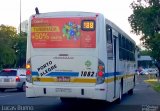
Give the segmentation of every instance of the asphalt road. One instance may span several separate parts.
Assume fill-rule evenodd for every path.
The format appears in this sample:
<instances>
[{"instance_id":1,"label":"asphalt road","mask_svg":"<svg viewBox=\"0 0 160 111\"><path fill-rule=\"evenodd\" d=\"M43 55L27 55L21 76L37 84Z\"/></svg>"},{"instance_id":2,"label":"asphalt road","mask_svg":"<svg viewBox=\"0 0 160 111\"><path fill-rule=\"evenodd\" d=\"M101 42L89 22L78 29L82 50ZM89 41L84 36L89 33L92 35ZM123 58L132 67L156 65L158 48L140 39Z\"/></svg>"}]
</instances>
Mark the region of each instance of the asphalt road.
<instances>
[{"instance_id":1,"label":"asphalt road","mask_svg":"<svg viewBox=\"0 0 160 111\"><path fill-rule=\"evenodd\" d=\"M160 93L155 92L149 85L144 83L142 79L140 79L139 81L138 79L136 86L134 90L134 94L132 96L126 95L124 95L122 100L121 104L109 103L100 102L87 100L80 100L76 103L64 104L62 104L59 98L51 97L31 98L26 98L25 96L25 92L17 92L17 90L6 90L4 93L0 92L0 111L9 111L7 110L14 111L27 111L25 110L32 111L160 111Z\"/></svg>"}]
</instances>

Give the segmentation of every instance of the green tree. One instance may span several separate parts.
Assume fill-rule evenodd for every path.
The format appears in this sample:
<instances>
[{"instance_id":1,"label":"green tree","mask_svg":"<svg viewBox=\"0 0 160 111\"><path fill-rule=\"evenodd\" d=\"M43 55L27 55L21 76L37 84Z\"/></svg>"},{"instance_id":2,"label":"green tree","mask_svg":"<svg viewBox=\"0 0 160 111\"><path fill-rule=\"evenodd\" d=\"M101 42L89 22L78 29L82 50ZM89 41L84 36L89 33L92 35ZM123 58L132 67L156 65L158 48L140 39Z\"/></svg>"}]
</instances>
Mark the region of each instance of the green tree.
<instances>
[{"instance_id":1,"label":"green tree","mask_svg":"<svg viewBox=\"0 0 160 111\"><path fill-rule=\"evenodd\" d=\"M149 50L141 50L139 54L141 56L148 56L149 55L150 57L151 53Z\"/></svg>"},{"instance_id":2,"label":"green tree","mask_svg":"<svg viewBox=\"0 0 160 111\"><path fill-rule=\"evenodd\" d=\"M16 52L17 59L16 63L17 67L24 67L26 62L26 51L27 37L27 33L23 32L21 32L21 35L19 32L18 37L15 42L14 47L14 48Z\"/></svg>"},{"instance_id":3,"label":"green tree","mask_svg":"<svg viewBox=\"0 0 160 111\"><path fill-rule=\"evenodd\" d=\"M17 36L16 28L15 28L11 26L0 25L0 45L1 43L0 48L0 68L7 67L12 67L16 60L16 57L14 49L12 48L14 43L13 41Z\"/></svg>"},{"instance_id":4,"label":"green tree","mask_svg":"<svg viewBox=\"0 0 160 111\"><path fill-rule=\"evenodd\" d=\"M21 36L20 34L17 34L16 28L11 26L0 25L0 69L4 68L17 67L23 67L25 63L26 57L26 44L27 34L25 32L21 32Z\"/></svg>"},{"instance_id":5,"label":"green tree","mask_svg":"<svg viewBox=\"0 0 160 111\"><path fill-rule=\"evenodd\" d=\"M160 56L160 1L158 0L135 0L131 5L132 10L133 8L133 15L132 13L128 19L130 24L132 28L132 32L138 35L142 35L141 40L144 46L150 51L151 51L151 56L156 59L158 59Z\"/></svg>"}]
</instances>

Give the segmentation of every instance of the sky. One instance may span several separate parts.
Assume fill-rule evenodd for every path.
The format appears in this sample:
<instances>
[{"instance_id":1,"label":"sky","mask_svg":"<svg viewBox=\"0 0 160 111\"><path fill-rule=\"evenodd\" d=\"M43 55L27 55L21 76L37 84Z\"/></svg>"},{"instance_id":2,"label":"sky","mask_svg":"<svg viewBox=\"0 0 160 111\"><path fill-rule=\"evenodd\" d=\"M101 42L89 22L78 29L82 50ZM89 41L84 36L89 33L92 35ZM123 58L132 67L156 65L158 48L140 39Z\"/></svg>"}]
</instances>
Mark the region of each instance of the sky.
<instances>
[{"instance_id":1,"label":"sky","mask_svg":"<svg viewBox=\"0 0 160 111\"><path fill-rule=\"evenodd\" d=\"M91 12L102 13L105 17L113 22L118 26L125 32L133 39L134 39L137 45L140 44L139 37L140 39L140 37L132 33L131 34L131 29L130 25L128 21L128 17L132 14L132 9L130 8L130 4L134 1L132 0L21 0L21 21L28 20L31 15L34 14L35 14L35 7L38 7L40 13L50 12L65 11L82 11ZM20 23L20 0L0 0L1 5L0 8L0 24L9 25L18 28L18 27Z\"/></svg>"}]
</instances>

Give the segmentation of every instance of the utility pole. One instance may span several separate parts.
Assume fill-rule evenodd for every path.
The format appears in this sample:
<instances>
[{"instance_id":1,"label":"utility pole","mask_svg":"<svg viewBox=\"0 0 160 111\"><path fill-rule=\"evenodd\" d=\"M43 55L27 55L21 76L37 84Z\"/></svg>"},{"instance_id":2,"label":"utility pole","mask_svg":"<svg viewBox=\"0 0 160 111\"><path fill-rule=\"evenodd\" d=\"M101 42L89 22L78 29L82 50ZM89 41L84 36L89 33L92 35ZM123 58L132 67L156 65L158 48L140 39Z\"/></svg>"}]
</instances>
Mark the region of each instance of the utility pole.
<instances>
[{"instance_id":1,"label":"utility pole","mask_svg":"<svg viewBox=\"0 0 160 111\"><path fill-rule=\"evenodd\" d=\"M21 0L20 1L20 38L21 36Z\"/></svg>"},{"instance_id":2,"label":"utility pole","mask_svg":"<svg viewBox=\"0 0 160 111\"><path fill-rule=\"evenodd\" d=\"M21 36L21 0L20 1L20 38ZM20 54L19 57L20 55L20 60L19 63L20 61L19 67L21 67L21 45L19 51L20 49Z\"/></svg>"}]
</instances>

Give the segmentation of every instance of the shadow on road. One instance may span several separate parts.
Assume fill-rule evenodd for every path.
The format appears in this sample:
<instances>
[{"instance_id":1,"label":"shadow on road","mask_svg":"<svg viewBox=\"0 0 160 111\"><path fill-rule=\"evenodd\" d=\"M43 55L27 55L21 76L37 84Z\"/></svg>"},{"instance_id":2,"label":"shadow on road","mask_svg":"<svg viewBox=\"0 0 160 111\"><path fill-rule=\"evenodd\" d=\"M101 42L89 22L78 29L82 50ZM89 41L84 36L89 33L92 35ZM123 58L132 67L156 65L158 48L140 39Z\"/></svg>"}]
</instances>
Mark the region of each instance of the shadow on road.
<instances>
[{"instance_id":1,"label":"shadow on road","mask_svg":"<svg viewBox=\"0 0 160 111\"><path fill-rule=\"evenodd\" d=\"M22 93L22 92L16 89L7 89L3 92L0 92L1 93Z\"/></svg>"},{"instance_id":2,"label":"shadow on road","mask_svg":"<svg viewBox=\"0 0 160 111\"><path fill-rule=\"evenodd\" d=\"M46 106L48 105L44 106L38 106L40 107L35 106L35 110L38 111L36 110L41 111L105 111L106 109L110 109L113 104L114 103L110 103L99 101L83 100L79 100L81 101L77 101L74 103L61 103L57 105L51 106Z\"/></svg>"},{"instance_id":3,"label":"shadow on road","mask_svg":"<svg viewBox=\"0 0 160 111\"><path fill-rule=\"evenodd\" d=\"M104 102L100 101L92 101L86 100L88 101L83 101L79 102L79 101L75 103L64 104L60 103L59 105L49 106L39 106L37 107L36 105L35 110L38 111L141 111L141 106L137 105L125 105L117 104L113 102L113 103Z\"/></svg>"}]
</instances>

